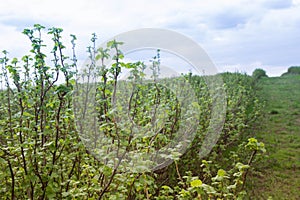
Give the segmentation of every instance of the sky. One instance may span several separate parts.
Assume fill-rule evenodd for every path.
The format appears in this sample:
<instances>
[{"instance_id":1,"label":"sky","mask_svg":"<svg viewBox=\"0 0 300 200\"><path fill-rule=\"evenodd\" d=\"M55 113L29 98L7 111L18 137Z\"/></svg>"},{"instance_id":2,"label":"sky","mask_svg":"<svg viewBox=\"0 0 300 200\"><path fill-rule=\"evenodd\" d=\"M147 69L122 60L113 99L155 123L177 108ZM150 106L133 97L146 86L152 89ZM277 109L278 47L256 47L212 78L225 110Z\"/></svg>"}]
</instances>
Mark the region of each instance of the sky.
<instances>
[{"instance_id":1,"label":"sky","mask_svg":"<svg viewBox=\"0 0 300 200\"><path fill-rule=\"evenodd\" d=\"M83 60L87 57L86 46L90 45L90 38L92 33L97 33L99 44L118 34L140 28L160 28L175 31L192 39L202 47L217 67L218 71L244 72L251 74L255 68L264 68L269 76L279 76L286 71L289 66L300 65L300 0L150 0L111 0L107 1L101 0L28 0L24 1L16 0L0 0L0 50L8 50L10 57L20 57L28 52L30 48L29 40L21 33L24 28L29 28L38 23L48 28L53 27L59 27L64 29L64 37L67 42L70 34L76 35L78 39L76 49L79 60Z\"/></svg>"}]
</instances>

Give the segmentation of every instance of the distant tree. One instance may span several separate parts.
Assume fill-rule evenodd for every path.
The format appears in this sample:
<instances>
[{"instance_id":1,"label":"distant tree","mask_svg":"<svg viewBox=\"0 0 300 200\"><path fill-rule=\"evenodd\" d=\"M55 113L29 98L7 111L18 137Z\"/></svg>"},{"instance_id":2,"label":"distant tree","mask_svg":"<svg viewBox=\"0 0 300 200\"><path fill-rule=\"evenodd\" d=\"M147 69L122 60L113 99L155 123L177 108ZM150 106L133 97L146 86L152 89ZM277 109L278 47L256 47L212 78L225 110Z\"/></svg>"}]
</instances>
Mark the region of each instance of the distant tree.
<instances>
[{"instance_id":1,"label":"distant tree","mask_svg":"<svg viewBox=\"0 0 300 200\"><path fill-rule=\"evenodd\" d=\"M283 73L282 76L291 75L300 75L300 66L293 66L289 67L287 72Z\"/></svg>"},{"instance_id":2,"label":"distant tree","mask_svg":"<svg viewBox=\"0 0 300 200\"><path fill-rule=\"evenodd\" d=\"M259 79L263 77L268 77L265 70L258 68L254 70L252 74L252 77L256 78L254 79Z\"/></svg>"}]
</instances>

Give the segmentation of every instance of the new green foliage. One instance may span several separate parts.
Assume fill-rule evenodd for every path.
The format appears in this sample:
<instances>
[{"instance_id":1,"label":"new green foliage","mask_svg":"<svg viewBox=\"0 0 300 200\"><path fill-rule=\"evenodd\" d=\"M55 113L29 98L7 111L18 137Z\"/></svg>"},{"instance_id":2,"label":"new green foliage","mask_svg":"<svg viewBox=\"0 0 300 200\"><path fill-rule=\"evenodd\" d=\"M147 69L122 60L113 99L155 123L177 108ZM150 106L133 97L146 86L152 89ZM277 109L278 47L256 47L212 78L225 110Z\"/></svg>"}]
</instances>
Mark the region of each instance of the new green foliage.
<instances>
[{"instance_id":1,"label":"new green foliage","mask_svg":"<svg viewBox=\"0 0 300 200\"><path fill-rule=\"evenodd\" d=\"M30 52L21 59L9 59L8 52L4 51L1 59L0 124L0 196L4 199L172 199L213 198L238 199L245 195L244 184L248 171L254 162L254 156L263 148L262 143L250 138L248 145L241 144L239 148L231 149L244 135L246 129L260 114L261 105L254 92L255 84L252 77L237 73L226 73L219 75L223 78L227 106L225 122L220 137L211 152L203 160L199 154L213 114L212 110L220 87L210 91L206 81L214 80L214 76L201 77L190 74L175 78L163 80L163 84L156 82L159 71L160 57L159 50L153 60L153 72L152 81L148 82L144 79L145 64L141 62L127 63L123 61L124 56L119 47L123 43L115 40L108 42L107 48L96 49L97 35L92 35L92 44L88 49L89 61L84 71L78 71L75 50L76 36L71 35L72 55L67 57L64 53L67 47L62 43L62 28L51 28L46 31L42 25L34 25L33 29L26 29L22 32L27 36L33 46ZM176 160L172 165L157 168L146 158L153 156L160 148L165 148L157 159ZM52 38L52 51L49 53L45 51L43 40L45 32ZM183 129L188 130L196 123L196 130L192 136L176 134ZM92 92L96 101L88 101L85 95L78 95L81 90ZM127 81L120 80L120 73L125 69L131 71ZM106 66L104 61L109 59L110 51L114 52L112 66ZM191 143L186 152L179 151L190 139ZM80 113L79 117L87 121L75 120L74 111ZM122 99L118 98L119 93L126 91ZM187 88L193 90L195 95L187 93ZM85 82L75 81L80 77L84 77ZM91 115L87 115L92 107L95 112ZM88 130L84 136L80 135L83 129ZM175 140L179 145L168 144ZM189 121L197 114L195 122ZM93 125L83 123L92 121ZM46 58L51 58L50 64ZM57 81L63 79L63 84ZM98 159L100 154L104 159Z\"/></svg>"}]
</instances>

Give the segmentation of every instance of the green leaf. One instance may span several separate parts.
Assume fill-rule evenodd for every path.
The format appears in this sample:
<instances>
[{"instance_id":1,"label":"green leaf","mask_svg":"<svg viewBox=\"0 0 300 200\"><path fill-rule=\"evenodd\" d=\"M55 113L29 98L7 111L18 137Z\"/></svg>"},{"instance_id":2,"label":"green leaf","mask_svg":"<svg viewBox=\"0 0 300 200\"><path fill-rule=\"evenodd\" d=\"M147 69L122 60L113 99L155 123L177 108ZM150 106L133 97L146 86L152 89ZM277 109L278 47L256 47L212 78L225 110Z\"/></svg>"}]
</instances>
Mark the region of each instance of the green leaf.
<instances>
[{"instance_id":1,"label":"green leaf","mask_svg":"<svg viewBox=\"0 0 300 200\"><path fill-rule=\"evenodd\" d=\"M217 173L218 176L223 177L226 175L226 171L222 169L219 169Z\"/></svg>"},{"instance_id":2,"label":"green leaf","mask_svg":"<svg viewBox=\"0 0 300 200\"><path fill-rule=\"evenodd\" d=\"M63 192L62 195L62 197L66 197L69 196L69 192Z\"/></svg>"},{"instance_id":3,"label":"green leaf","mask_svg":"<svg viewBox=\"0 0 300 200\"><path fill-rule=\"evenodd\" d=\"M191 183L191 187L201 187L202 183L202 181L198 179L197 180L193 180Z\"/></svg>"}]
</instances>

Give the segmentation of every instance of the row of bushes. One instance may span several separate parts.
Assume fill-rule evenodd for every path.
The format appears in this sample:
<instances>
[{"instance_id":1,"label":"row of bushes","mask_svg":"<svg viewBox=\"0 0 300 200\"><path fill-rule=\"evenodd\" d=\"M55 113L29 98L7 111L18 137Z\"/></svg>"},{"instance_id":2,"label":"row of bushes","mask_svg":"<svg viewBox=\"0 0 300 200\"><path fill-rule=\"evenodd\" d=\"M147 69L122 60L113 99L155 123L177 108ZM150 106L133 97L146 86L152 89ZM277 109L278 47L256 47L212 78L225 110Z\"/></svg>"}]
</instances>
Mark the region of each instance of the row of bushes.
<instances>
[{"instance_id":1,"label":"row of bushes","mask_svg":"<svg viewBox=\"0 0 300 200\"><path fill-rule=\"evenodd\" d=\"M0 60L1 66L0 117L0 196L4 199L181 199L240 199L244 197L247 174L252 169L257 155L265 151L263 143L259 142L245 131L257 119L261 111L261 104L255 93L255 81L252 76L236 73L226 73L216 76L202 77L189 74L165 82L178 90L169 90L155 82L150 84L138 84L143 78L144 63L124 63L122 60L124 56L119 50L120 42L110 41L105 49L96 49L96 34L92 38L92 44L88 49L90 61L82 72L78 72L75 53L69 57L64 54L66 48L61 41L61 28L50 28L47 33L53 39L53 47L51 53L45 53L43 39L45 27L36 24L33 29L25 29L23 33L28 36L32 46L29 54L19 59L9 59L8 54L5 50ZM152 155L176 139L180 139L179 144L191 143L185 152L176 151L179 145L166 149L168 153L160 153L161 158L175 161L171 164L152 170L148 167L149 161L140 155ZM128 92L120 99L115 98L118 94L117 85L126 87L119 79L119 73L126 68L131 71L131 79L138 81L126 86ZM181 128L188 131L195 113L198 117L194 138L185 138L175 133ZM115 51L114 64L109 67L100 63L108 57L108 51ZM210 127L217 121L216 128L221 124L221 132L216 141L209 135L215 130ZM205 157L200 157L201 150L209 143L215 144ZM188 82L195 94L195 102L190 102L191 94L184 90ZM96 82L78 83L76 79L84 76L88 80L99 78ZM125 110L122 103L114 108L113 102L122 101L128 97L129 101ZM154 59L152 70L159 70L159 62ZM91 90L95 101L86 101ZM215 77L222 78L223 84L215 84ZM74 51L76 38L72 35L71 42ZM46 57L52 57L52 63L48 63ZM81 128L88 130L83 136ZM183 99L175 98L177 93ZM60 85L57 80L65 80ZM82 100L82 104L73 104ZM75 117L74 111L80 113ZM124 121L125 116L131 120ZM216 104L221 99L222 104ZM88 113L91 107L93 112Z\"/></svg>"},{"instance_id":2,"label":"row of bushes","mask_svg":"<svg viewBox=\"0 0 300 200\"><path fill-rule=\"evenodd\" d=\"M287 72L284 73L280 76L296 75L300 75L300 67L298 66L292 66L290 67L289 67ZM253 71L252 76L257 80L263 77L268 77L265 70L258 68Z\"/></svg>"}]
</instances>

